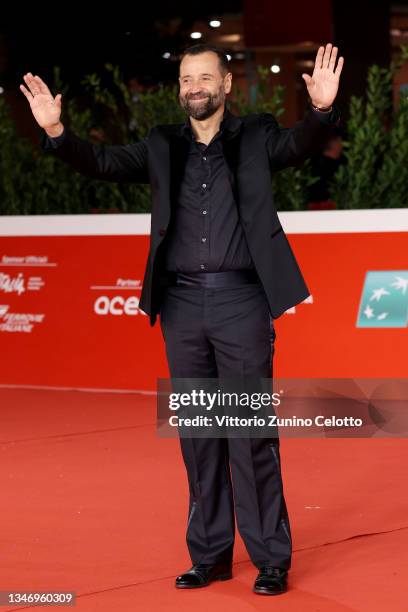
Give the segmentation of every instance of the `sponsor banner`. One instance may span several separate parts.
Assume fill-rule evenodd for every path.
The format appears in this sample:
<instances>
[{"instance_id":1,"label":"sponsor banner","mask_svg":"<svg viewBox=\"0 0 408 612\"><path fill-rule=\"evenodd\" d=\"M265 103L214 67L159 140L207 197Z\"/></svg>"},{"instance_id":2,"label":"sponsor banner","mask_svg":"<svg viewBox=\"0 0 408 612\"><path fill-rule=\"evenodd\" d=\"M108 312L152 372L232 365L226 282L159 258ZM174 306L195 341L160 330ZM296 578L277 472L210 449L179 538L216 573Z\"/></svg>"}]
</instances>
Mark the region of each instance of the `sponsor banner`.
<instances>
[{"instance_id":1,"label":"sponsor banner","mask_svg":"<svg viewBox=\"0 0 408 612\"><path fill-rule=\"evenodd\" d=\"M169 376L159 318L154 328L150 326L149 317L138 307L149 243L148 228L143 214L143 232L130 231L128 221L121 235L116 214L115 234L89 231L92 220L87 220L85 235L83 217L79 214L75 221L80 229L74 236L74 219L69 221L70 235L63 235L64 216L52 219L52 227L56 235L28 235L26 218L24 235L5 235L0 230L0 384L155 391L157 379ZM396 226L388 231L379 231L370 217L369 232L361 226L362 210L355 232L347 214L338 218L339 211L335 211L343 230L330 232L328 217L308 212L306 226L302 226L304 216L288 218L296 231L288 236L310 290L310 296L275 321L274 377L408 377L408 232L395 229L406 226L389 214ZM324 230L314 220L325 218ZM8 228L14 222L7 217Z\"/></svg>"}]
</instances>

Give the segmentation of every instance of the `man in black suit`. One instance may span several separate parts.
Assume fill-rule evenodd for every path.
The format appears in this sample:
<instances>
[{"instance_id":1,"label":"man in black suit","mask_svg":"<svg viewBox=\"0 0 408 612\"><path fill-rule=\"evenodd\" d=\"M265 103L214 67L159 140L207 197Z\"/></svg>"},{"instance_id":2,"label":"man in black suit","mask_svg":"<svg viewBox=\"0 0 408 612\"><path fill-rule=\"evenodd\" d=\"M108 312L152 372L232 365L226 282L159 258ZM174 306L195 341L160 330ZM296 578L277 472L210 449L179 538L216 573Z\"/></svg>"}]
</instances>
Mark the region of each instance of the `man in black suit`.
<instances>
[{"instance_id":1,"label":"man in black suit","mask_svg":"<svg viewBox=\"0 0 408 612\"><path fill-rule=\"evenodd\" d=\"M171 377L177 378L271 377L275 334L273 319L310 295L273 205L271 179L273 172L302 161L319 149L338 116L332 106L337 93L343 58L337 60L337 48L329 44L318 49L313 75L303 75L312 102L303 120L290 129L281 129L272 115L266 113L237 117L226 108L226 97L231 91L232 77L224 51L207 45L197 45L186 50L180 62L179 100L187 115L186 124L154 126L142 142L117 146L94 145L79 138L61 123L61 94L54 97L40 77L27 73L20 88L29 101L34 117L42 128L42 149L52 153L86 176L107 181L130 181L150 183L152 194L151 239L140 304L153 326L159 313ZM278 438L179 438L188 478L190 498L187 526L187 542L193 566L176 578L176 588L195 588L231 578L236 514L238 526L252 561L259 571L253 589L255 593L273 595L287 590L287 574L291 565L292 541L282 482Z\"/></svg>"}]
</instances>

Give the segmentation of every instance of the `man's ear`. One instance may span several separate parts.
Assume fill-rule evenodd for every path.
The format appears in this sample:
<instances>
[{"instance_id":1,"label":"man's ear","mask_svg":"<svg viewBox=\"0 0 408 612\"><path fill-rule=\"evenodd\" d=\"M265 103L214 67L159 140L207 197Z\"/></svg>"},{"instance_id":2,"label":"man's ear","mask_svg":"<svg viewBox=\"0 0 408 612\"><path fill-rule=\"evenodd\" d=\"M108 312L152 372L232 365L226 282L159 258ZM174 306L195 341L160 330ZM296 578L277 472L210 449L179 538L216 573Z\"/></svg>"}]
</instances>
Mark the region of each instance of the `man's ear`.
<instances>
[{"instance_id":1,"label":"man's ear","mask_svg":"<svg viewBox=\"0 0 408 612\"><path fill-rule=\"evenodd\" d=\"M227 73L224 78L224 88L226 93L230 93L232 86L232 73Z\"/></svg>"}]
</instances>

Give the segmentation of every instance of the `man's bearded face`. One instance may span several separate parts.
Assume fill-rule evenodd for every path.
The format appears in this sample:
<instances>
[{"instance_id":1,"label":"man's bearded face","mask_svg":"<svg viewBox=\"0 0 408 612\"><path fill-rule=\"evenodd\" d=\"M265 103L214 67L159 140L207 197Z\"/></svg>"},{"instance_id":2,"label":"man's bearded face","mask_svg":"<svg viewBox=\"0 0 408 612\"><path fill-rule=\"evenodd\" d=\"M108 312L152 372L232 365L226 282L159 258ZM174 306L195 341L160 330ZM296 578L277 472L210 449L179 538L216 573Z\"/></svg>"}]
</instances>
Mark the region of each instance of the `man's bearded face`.
<instances>
[{"instance_id":1,"label":"man's bearded face","mask_svg":"<svg viewBox=\"0 0 408 612\"><path fill-rule=\"evenodd\" d=\"M225 102L226 97L225 78L221 73L218 56L212 52L206 52L196 56L192 55L188 55L184 57L180 67L180 75L179 79L180 85L179 100L180 104L189 117L199 120L204 120L212 116Z\"/></svg>"},{"instance_id":2,"label":"man's bearded face","mask_svg":"<svg viewBox=\"0 0 408 612\"><path fill-rule=\"evenodd\" d=\"M179 95L180 104L189 116L198 120L203 120L208 118L211 116L224 104L226 96L223 84L222 83L216 92L211 92L206 89L202 89L198 92L182 94Z\"/></svg>"}]
</instances>

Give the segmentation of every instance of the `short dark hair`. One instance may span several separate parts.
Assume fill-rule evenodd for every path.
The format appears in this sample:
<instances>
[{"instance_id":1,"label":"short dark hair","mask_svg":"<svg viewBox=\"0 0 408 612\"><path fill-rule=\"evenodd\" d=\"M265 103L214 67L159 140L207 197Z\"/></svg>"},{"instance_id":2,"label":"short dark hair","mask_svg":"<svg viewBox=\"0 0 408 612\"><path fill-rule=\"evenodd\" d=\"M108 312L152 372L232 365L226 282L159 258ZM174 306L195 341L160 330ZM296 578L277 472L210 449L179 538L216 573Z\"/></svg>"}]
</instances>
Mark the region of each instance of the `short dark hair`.
<instances>
[{"instance_id":1,"label":"short dark hair","mask_svg":"<svg viewBox=\"0 0 408 612\"><path fill-rule=\"evenodd\" d=\"M180 63L186 55L197 55L208 52L214 52L218 57L220 70L223 75L230 71L229 61L224 49L209 44L201 43L187 48L182 52L180 59Z\"/></svg>"}]
</instances>

